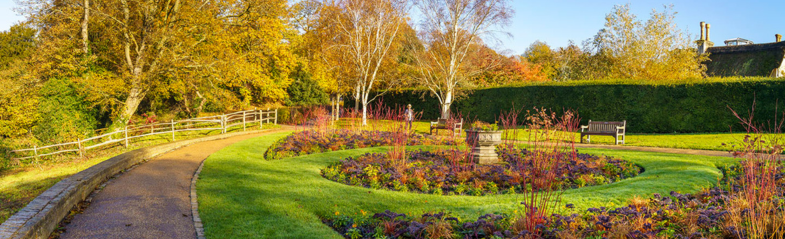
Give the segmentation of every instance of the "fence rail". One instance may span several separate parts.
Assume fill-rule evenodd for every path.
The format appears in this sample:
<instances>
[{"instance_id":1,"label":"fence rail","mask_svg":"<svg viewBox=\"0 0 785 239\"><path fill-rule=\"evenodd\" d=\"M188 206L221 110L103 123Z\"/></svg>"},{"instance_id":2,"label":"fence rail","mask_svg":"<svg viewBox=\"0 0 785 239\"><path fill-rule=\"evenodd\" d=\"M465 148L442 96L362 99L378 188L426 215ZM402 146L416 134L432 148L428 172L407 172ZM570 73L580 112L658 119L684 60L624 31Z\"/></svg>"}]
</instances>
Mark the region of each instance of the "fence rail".
<instances>
[{"instance_id":1,"label":"fence rail","mask_svg":"<svg viewBox=\"0 0 785 239\"><path fill-rule=\"evenodd\" d=\"M77 141L43 146L33 146L33 148L21 149L13 150L8 153L11 160L19 160L37 158L71 152L78 152L81 157L86 150L123 142L126 148L129 146L129 140L149 136L163 134L171 134L172 141L176 141L176 132L211 130L220 130L222 134L227 132L227 128L242 125L242 130L245 131L248 124L258 123L260 130L264 123L271 124L277 124L278 113L278 109L268 110L252 110L240 111L221 115L193 118L167 122L141 125L131 125L113 132L82 139L77 139ZM58 149L53 152L42 153L43 149Z\"/></svg>"}]
</instances>

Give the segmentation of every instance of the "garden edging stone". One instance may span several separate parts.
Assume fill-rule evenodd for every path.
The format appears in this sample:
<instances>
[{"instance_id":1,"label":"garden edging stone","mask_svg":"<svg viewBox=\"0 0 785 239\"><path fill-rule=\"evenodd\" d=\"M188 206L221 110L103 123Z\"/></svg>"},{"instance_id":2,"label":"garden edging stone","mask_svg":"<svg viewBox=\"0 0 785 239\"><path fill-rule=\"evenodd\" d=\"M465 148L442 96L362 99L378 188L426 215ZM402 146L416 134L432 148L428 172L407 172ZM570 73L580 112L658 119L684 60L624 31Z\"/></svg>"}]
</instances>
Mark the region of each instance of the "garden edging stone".
<instances>
[{"instance_id":1,"label":"garden edging stone","mask_svg":"<svg viewBox=\"0 0 785 239\"><path fill-rule=\"evenodd\" d=\"M56 229L61 220L66 217L75 205L84 200L95 188L115 175L137 164L162 154L191 144L208 141L223 139L236 136L260 132L258 130L223 134L194 139L173 142L165 144L138 149L115 156L62 180L39 195L25 207L5 221L0 227L0 239L48 238L51 233Z\"/></svg>"}]
</instances>

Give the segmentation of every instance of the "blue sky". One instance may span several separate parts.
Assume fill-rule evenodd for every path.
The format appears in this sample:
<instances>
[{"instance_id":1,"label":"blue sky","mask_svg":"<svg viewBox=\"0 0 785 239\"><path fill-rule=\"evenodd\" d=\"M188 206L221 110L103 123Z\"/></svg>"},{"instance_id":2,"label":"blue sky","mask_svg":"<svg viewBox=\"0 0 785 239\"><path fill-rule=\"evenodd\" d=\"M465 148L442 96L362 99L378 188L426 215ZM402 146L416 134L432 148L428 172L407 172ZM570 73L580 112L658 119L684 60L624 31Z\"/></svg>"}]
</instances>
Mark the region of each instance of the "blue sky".
<instances>
[{"instance_id":1,"label":"blue sky","mask_svg":"<svg viewBox=\"0 0 785 239\"><path fill-rule=\"evenodd\" d=\"M717 45L723 45L723 40L740 37L759 43L773 42L777 33L785 35L785 0L739 0L735 1L719 0L710 1L700 0L638 0L634 1L594 0L573 1L557 0L532 1L512 0L516 14L511 25L504 29L514 35L513 39L503 38L503 48L509 49L518 54L536 40L544 41L553 47L566 46L569 40L573 40L578 44L594 35L603 27L605 15L611 12L613 6L629 3L632 11L640 19L647 19L653 8L661 12L664 5L673 4L677 14L675 20L678 27L689 32L697 41L700 33L699 22L704 21L711 24L711 40Z\"/></svg>"},{"instance_id":2,"label":"blue sky","mask_svg":"<svg viewBox=\"0 0 785 239\"><path fill-rule=\"evenodd\" d=\"M510 25L502 29L512 34L512 38L501 35L497 36L501 42L496 48L502 50L507 49L513 54L520 54L535 40L545 41L553 47L567 46L569 39L578 44L591 37L603 27L605 15L610 12L614 5L630 3L632 12L640 19L647 19L652 9L662 10L663 5L673 4L678 13L676 19L678 26L687 31L697 40L700 31L699 22L704 21L711 24L711 40L720 46L725 39L740 37L759 43L773 42L776 33L785 35L785 0L738 0L734 1L722 0L707 1L703 0L641 0L631 1L609 0L541 0L537 1L523 0L512 0L512 6L516 13ZM15 0L0 0L0 30L7 30L15 23L24 19L12 10L16 7Z\"/></svg>"}]
</instances>

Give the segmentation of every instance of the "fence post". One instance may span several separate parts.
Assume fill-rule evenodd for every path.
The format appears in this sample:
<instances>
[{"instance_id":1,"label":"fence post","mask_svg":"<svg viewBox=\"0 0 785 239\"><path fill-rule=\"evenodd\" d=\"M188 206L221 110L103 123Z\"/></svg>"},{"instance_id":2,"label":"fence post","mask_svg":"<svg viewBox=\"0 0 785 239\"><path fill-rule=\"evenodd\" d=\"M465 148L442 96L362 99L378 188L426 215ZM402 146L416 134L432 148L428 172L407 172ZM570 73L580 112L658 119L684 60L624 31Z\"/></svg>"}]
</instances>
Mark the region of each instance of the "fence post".
<instances>
[{"instance_id":1,"label":"fence post","mask_svg":"<svg viewBox=\"0 0 785 239\"><path fill-rule=\"evenodd\" d=\"M270 114L270 108L267 108L267 111L265 113L265 117L266 123L268 123L269 125L270 119L269 121L270 117L269 118Z\"/></svg>"},{"instance_id":2,"label":"fence post","mask_svg":"<svg viewBox=\"0 0 785 239\"><path fill-rule=\"evenodd\" d=\"M248 111L243 111L243 131L247 130L246 129L246 116L247 118L246 113Z\"/></svg>"},{"instance_id":3,"label":"fence post","mask_svg":"<svg viewBox=\"0 0 785 239\"><path fill-rule=\"evenodd\" d=\"M78 148L78 150L80 158L83 157L82 145L81 140L82 139L77 138Z\"/></svg>"},{"instance_id":4,"label":"fence post","mask_svg":"<svg viewBox=\"0 0 785 239\"><path fill-rule=\"evenodd\" d=\"M38 160L38 157L39 159L37 149L37 145L34 145L34 156L37 164Z\"/></svg>"},{"instance_id":5,"label":"fence post","mask_svg":"<svg viewBox=\"0 0 785 239\"><path fill-rule=\"evenodd\" d=\"M128 138L128 126L125 126L124 135L125 147L127 148L129 147Z\"/></svg>"},{"instance_id":6,"label":"fence post","mask_svg":"<svg viewBox=\"0 0 785 239\"><path fill-rule=\"evenodd\" d=\"M175 123L173 119L171 121L172 140L173 141L175 141Z\"/></svg>"},{"instance_id":7,"label":"fence post","mask_svg":"<svg viewBox=\"0 0 785 239\"><path fill-rule=\"evenodd\" d=\"M259 129L263 129L263 110L259 110L258 113L259 118L258 121L259 125Z\"/></svg>"},{"instance_id":8,"label":"fence post","mask_svg":"<svg viewBox=\"0 0 785 239\"><path fill-rule=\"evenodd\" d=\"M277 115L278 117L277 112L278 114L278 109L276 107L275 112L274 124L277 125Z\"/></svg>"},{"instance_id":9,"label":"fence post","mask_svg":"<svg viewBox=\"0 0 785 239\"><path fill-rule=\"evenodd\" d=\"M226 115L221 115L222 127L222 133L226 133L226 123L227 125L226 119Z\"/></svg>"}]
</instances>

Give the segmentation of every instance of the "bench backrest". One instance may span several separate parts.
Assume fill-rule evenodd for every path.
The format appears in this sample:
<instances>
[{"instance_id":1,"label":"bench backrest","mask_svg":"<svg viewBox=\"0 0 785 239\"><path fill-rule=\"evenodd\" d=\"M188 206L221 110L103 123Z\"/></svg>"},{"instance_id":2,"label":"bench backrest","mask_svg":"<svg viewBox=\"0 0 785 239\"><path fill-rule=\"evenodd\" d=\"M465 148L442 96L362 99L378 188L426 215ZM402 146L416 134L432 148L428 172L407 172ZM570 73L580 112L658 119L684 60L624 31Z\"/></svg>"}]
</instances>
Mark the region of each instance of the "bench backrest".
<instances>
[{"instance_id":1,"label":"bench backrest","mask_svg":"<svg viewBox=\"0 0 785 239\"><path fill-rule=\"evenodd\" d=\"M627 121L617 122L610 121L610 122L593 121L589 121L588 126L588 131L593 132L614 132L618 129L615 127L621 126L625 126Z\"/></svg>"},{"instance_id":2,"label":"bench backrest","mask_svg":"<svg viewBox=\"0 0 785 239\"><path fill-rule=\"evenodd\" d=\"M463 119L455 119L449 120L451 119L445 119L439 118L437 121L439 125L447 125L448 123L448 122L456 125L456 127L459 126L461 126L463 122Z\"/></svg>"}]
</instances>

